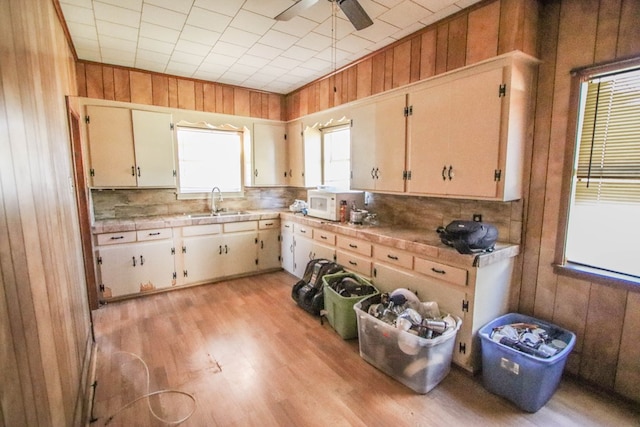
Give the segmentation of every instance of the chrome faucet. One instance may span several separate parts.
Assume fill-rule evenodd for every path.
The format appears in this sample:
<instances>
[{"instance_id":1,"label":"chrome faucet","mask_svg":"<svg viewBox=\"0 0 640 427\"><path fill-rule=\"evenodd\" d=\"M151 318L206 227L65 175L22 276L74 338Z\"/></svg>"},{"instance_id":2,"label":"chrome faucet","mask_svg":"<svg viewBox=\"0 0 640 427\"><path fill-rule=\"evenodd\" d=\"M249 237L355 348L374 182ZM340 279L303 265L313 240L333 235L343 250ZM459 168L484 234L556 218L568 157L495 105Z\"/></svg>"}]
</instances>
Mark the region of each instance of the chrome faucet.
<instances>
[{"instance_id":1,"label":"chrome faucet","mask_svg":"<svg viewBox=\"0 0 640 427\"><path fill-rule=\"evenodd\" d=\"M220 188L216 186L212 188L211 193L211 213L214 214L220 211L222 209L217 208L216 203L214 196L214 191L215 193L216 189L219 195L218 198L218 202L222 202L223 200L222 194L220 189L218 189Z\"/></svg>"}]
</instances>

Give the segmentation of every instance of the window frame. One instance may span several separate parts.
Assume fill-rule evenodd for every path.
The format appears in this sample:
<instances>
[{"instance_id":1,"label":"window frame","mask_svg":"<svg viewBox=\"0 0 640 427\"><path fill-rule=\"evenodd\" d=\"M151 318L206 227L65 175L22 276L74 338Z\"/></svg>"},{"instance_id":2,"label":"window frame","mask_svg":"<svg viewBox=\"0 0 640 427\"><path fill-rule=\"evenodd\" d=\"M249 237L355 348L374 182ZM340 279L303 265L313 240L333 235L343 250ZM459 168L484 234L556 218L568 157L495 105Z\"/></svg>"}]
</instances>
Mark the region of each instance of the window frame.
<instances>
[{"instance_id":1,"label":"window frame","mask_svg":"<svg viewBox=\"0 0 640 427\"><path fill-rule=\"evenodd\" d=\"M561 202L558 220L557 236L554 261L554 273L591 282L631 290L640 290L640 280L631 276L566 261L565 253L571 201L574 160L577 152L578 121L579 117L581 84L595 75L608 73L627 68L640 67L640 56L626 59L572 69L571 74L570 99L568 108L567 129L561 191Z\"/></svg>"}]
</instances>

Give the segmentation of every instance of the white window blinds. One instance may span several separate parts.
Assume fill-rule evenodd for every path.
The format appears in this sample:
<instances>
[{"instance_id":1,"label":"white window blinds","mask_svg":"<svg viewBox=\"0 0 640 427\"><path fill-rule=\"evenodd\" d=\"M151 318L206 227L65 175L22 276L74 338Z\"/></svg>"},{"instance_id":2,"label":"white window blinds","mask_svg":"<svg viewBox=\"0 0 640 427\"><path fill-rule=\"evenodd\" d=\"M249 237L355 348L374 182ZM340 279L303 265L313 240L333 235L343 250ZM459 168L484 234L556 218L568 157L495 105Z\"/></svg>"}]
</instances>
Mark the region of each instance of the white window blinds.
<instances>
[{"instance_id":1,"label":"white window blinds","mask_svg":"<svg viewBox=\"0 0 640 427\"><path fill-rule=\"evenodd\" d=\"M575 179L575 203L612 203L633 204L640 203L640 68L599 77L586 82L586 94L580 126L579 149L577 160Z\"/></svg>"}]
</instances>

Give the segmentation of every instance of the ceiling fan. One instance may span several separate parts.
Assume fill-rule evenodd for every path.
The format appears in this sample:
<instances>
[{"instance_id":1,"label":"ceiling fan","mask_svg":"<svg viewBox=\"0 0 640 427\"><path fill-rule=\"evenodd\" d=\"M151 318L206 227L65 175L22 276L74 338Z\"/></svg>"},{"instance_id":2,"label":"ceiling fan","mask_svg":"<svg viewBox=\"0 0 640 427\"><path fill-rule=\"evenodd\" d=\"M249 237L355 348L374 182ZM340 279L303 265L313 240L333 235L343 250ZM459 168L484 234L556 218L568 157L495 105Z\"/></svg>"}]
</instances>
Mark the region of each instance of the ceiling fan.
<instances>
[{"instance_id":1,"label":"ceiling fan","mask_svg":"<svg viewBox=\"0 0 640 427\"><path fill-rule=\"evenodd\" d=\"M373 22L359 3L358 0L328 0L331 2L336 2L346 16L356 29L357 30L361 30L373 24ZM316 3L319 0L299 0L273 19L285 21L290 19L297 15L304 10Z\"/></svg>"}]
</instances>

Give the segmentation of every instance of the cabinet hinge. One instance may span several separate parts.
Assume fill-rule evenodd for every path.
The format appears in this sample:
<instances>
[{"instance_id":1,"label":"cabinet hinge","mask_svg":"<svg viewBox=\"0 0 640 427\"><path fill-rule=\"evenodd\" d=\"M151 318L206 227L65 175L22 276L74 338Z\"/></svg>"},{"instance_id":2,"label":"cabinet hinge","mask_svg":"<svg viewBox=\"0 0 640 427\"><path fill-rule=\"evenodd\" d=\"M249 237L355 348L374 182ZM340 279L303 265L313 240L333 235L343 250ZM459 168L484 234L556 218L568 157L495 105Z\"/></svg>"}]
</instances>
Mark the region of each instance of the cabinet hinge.
<instances>
[{"instance_id":1,"label":"cabinet hinge","mask_svg":"<svg viewBox=\"0 0 640 427\"><path fill-rule=\"evenodd\" d=\"M100 292L104 292L105 291L105 287L104 284L100 284L99 287Z\"/></svg>"},{"instance_id":2,"label":"cabinet hinge","mask_svg":"<svg viewBox=\"0 0 640 427\"><path fill-rule=\"evenodd\" d=\"M461 342L459 344L459 353L467 354L466 353L466 344Z\"/></svg>"},{"instance_id":3,"label":"cabinet hinge","mask_svg":"<svg viewBox=\"0 0 640 427\"><path fill-rule=\"evenodd\" d=\"M173 177L176 177L177 175L177 174L176 170L173 170L172 173Z\"/></svg>"},{"instance_id":4,"label":"cabinet hinge","mask_svg":"<svg viewBox=\"0 0 640 427\"><path fill-rule=\"evenodd\" d=\"M186 253L187 251L186 246L183 246L182 249L182 253Z\"/></svg>"},{"instance_id":5,"label":"cabinet hinge","mask_svg":"<svg viewBox=\"0 0 640 427\"><path fill-rule=\"evenodd\" d=\"M499 87L499 97L503 97L506 96L506 84L501 84Z\"/></svg>"},{"instance_id":6,"label":"cabinet hinge","mask_svg":"<svg viewBox=\"0 0 640 427\"><path fill-rule=\"evenodd\" d=\"M92 168L91 168L89 173L91 177L94 177L95 175L95 170Z\"/></svg>"},{"instance_id":7,"label":"cabinet hinge","mask_svg":"<svg viewBox=\"0 0 640 427\"><path fill-rule=\"evenodd\" d=\"M373 270L373 277L377 277L377 270L375 267Z\"/></svg>"},{"instance_id":8,"label":"cabinet hinge","mask_svg":"<svg viewBox=\"0 0 640 427\"><path fill-rule=\"evenodd\" d=\"M170 123L170 130L174 130L174 123Z\"/></svg>"},{"instance_id":9,"label":"cabinet hinge","mask_svg":"<svg viewBox=\"0 0 640 427\"><path fill-rule=\"evenodd\" d=\"M285 142L287 139L287 135L285 132L284 137Z\"/></svg>"},{"instance_id":10,"label":"cabinet hinge","mask_svg":"<svg viewBox=\"0 0 640 427\"><path fill-rule=\"evenodd\" d=\"M259 260L257 259L255 259L255 264L258 265L259 264Z\"/></svg>"},{"instance_id":11,"label":"cabinet hinge","mask_svg":"<svg viewBox=\"0 0 640 427\"><path fill-rule=\"evenodd\" d=\"M497 169L494 172L494 181L496 181L496 182L501 180L501 170Z\"/></svg>"},{"instance_id":12,"label":"cabinet hinge","mask_svg":"<svg viewBox=\"0 0 640 427\"><path fill-rule=\"evenodd\" d=\"M279 254L278 259L281 263L282 259L282 258Z\"/></svg>"},{"instance_id":13,"label":"cabinet hinge","mask_svg":"<svg viewBox=\"0 0 640 427\"><path fill-rule=\"evenodd\" d=\"M183 277L188 277L188 272L187 270L183 270Z\"/></svg>"},{"instance_id":14,"label":"cabinet hinge","mask_svg":"<svg viewBox=\"0 0 640 427\"><path fill-rule=\"evenodd\" d=\"M98 265L102 265L102 259L99 255L97 258L97 263Z\"/></svg>"},{"instance_id":15,"label":"cabinet hinge","mask_svg":"<svg viewBox=\"0 0 640 427\"><path fill-rule=\"evenodd\" d=\"M412 115L413 111L413 107L411 106L409 106L404 108L404 116L407 117L411 115Z\"/></svg>"},{"instance_id":16,"label":"cabinet hinge","mask_svg":"<svg viewBox=\"0 0 640 427\"><path fill-rule=\"evenodd\" d=\"M258 244L258 239L256 236L254 243L257 244Z\"/></svg>"},{"instance_id":17,"label":"cabinet hinge","mask_svg":"<svg viewBox=\"0 0 640 427\"><path fill-rule=\"evenodd\" d=\"M171 255L175 255L175 249L173 246L171 249Z\"/></svg>"},{"instance_id":18,"label":"cabinet hinge","mask_svg":"<svg viewBox=\"0 0 640 427\"><path fill-rule=\"evenodd\" d=\"M91 116L87 115L85 117L85 122L86 124L90 124L90 117Z\"/></svg>"},{"instance_id":19,"label":"cabinet hinge","mask_svg":"<svg viewBox=\"0 0 640 427\"><path fill-rule=\"evenodd\" d=\"M469 304L468 300L463 300L462 303L462 311L464 312L468 312L469 310Z\"/></svg>"},{"instance_id":20,"label":"cabinet hinge","mask_svg":"<svg viewBox=\"0 0 640 427\"><path fill-rule=\"evenodd\" d=\"M173 272L172 275L172 277L174 280L177 279L177 272Z\"/></svg>"}]
</instances>

